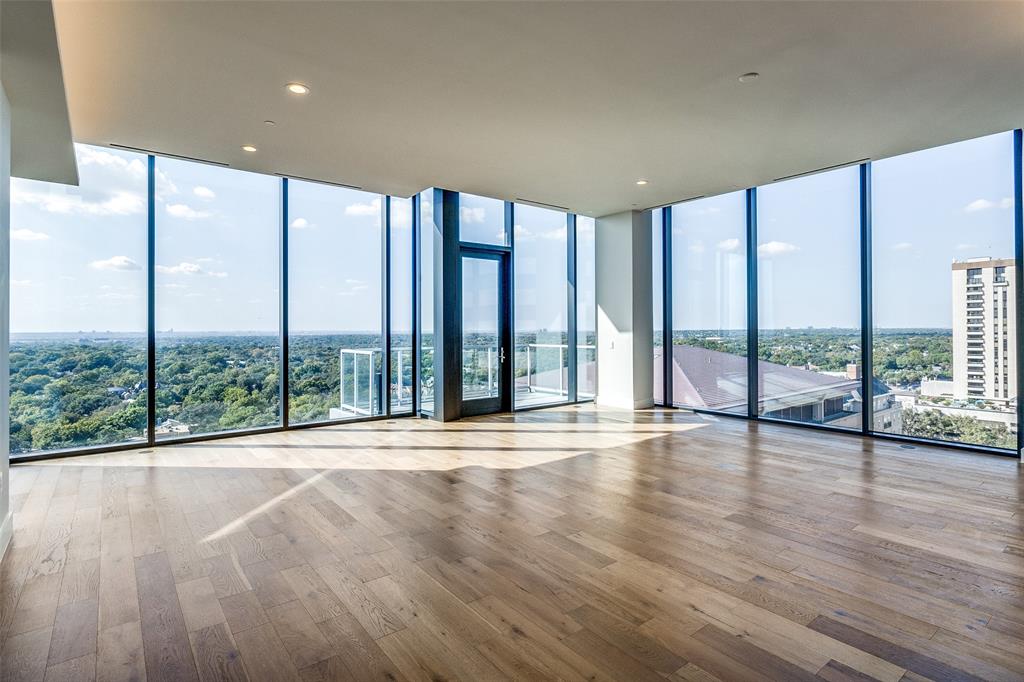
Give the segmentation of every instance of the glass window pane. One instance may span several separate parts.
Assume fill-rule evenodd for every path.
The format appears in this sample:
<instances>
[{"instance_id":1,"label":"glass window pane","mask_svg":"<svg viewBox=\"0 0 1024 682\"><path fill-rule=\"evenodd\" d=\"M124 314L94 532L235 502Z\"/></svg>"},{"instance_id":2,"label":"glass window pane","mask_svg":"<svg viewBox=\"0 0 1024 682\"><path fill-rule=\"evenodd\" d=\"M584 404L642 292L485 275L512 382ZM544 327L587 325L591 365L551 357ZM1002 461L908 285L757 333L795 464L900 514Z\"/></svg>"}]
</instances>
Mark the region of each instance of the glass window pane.
<instances>
[{"instance_id":1,"label":"glass window pane","mask_svg":"<svg viewBox=\"0 0 1024 682\"><path fill-rule=\"evenodd\" d=\"M412 325L413 314L412 293L413 244L412 237L413 199L391 197L390 202L390 224L391 228L390 247L390 296L391 362L389 398L392 414L406 413L412 410L412 368L413 364Z\"/></svg>"},{"instance_id":2,"label":"glass window pane","mask_svg":"<svg viewBox=\"0 0 1024 682\"><path fill-rule=\"evenodd\" d=\"M157 439L165 439L230 430L269 426L280 423L279 386L279 276L280 182L278 178L161 157L157 162L156 249Z\"/></svg>"},{"instance_id":3,"label":"glass window pane","mask_svg":"<svg viewBox=\"0 0 1024 682\"><path fill-rule=\"evenodd\" d=\"M879 161L873 164L873 271L875 406L873 430L912 436L1016 449L1016 307L1015 294L1012 133L1005 133Z\"/></svg>"},{"instance_id":4,"label":"glass window pane","mask_svg":"<svg viewBox=\"0 0 1024 682\"><path fill-rule=\"evenodd\" d=\"M463 257L461 281L462 305L462 400L470 400L495 397L499 395L500 378L498 336L499 322L500 266L499 260L468 257Z\"/></svg>"},{"instance_id":5,"label":"glass window pane","mask_svg":"<svg viewBox=\"0 0 1024 682\"><path fill-rule=\"evenodd\" d=\"M77 187L18 179L11 179L11 246L10 267L11 301L10 390L11 452L15 454L144 440L146 427L147 231L147 158L143 155L83 145L75 145L81 184Z\"/></svg>"},{"instance_id":6,"label":"glass window pane","mask_svg":"<svg viewBox=\"0 0 1024 682\"><path fill-rule=\"evenodd\" d=\"M596 249L595 218L583 216L576 216L576 244L577 258L576 262L577 346L577 398L581 400L594 398L597 388L597 347L596 336L597 332L596 283Z\"/></svg>"},{"instance_id":7,"label":"glass window pane","mask_svg":"<svg viewBox=\"0 0 1024 682\"><path fill-rule=\"evenodd\" d=\"M463 193L459 195L460 216L459 227L459 237L461 241L504 246L508 243L505 226L504 209L504 202L500 200L472 195Z\"/></svg>"},{"instance_id":8,"label":"glass window pane","mask_svg":"<svg viewBox=\"0 0 1024 682\"><path fill-rule=\"evenodd\" d=\"M683 406L746 413L747 394L746 281L746 206L745 191L688 202L672 207L673 404Z\"/></svg>"},{"instance_id":9,"label":"glass window pane","mask_svg":"<svg viewBox=\"0 0 1024 682\"><path fill-rule=\"evenodd\" d=\"M386 391L383 377L381 196L366 192L311 182L289 181L289 417L293 424L381 415Z\"/></svg>"},{"instance_id":10,"label":"glass window pane","mask_svg":"<svg viewBox=\"0 0 1024 682\"><path fill-rule=\"evenodd\" d=\"M527 205L515 204L514 285L514 341L515 407L523 407L561 402L568 399L567 306L567 218L565 213Z\"/></svg>"},{"instance_id":11,"label":"glass window pane","mask_svg":"<svg viewBox=\"0 0 1024 682\"><path fill-rule=\"evenodd\" d=\"M654 209L652 213L652 248L653 334L653 397L655 405L664 405L664 292L665 282L663 272L663 209Z\"/></svg>"},{"instance_id":12,"label":"glass window pane","mask_svg":"<svg viewBox=\"0 0 1024 682\"><path fill-rule=\"evenodd\" d=\"M419 277L420 335L420 357L419 370L420 410L427 414L432 414L434 409L434 366L433 361L434 339L434 298L435 294L434 279L435 238L439 238L434 215L434 190L426 190L419 195L420 231Z\"/></svg>"},{"instance_id":13,"label":"glass window pane","mask_svg":"<svg viewBox=\"0 0 1024 682\"><path fill-rule=\"evenodd\" d=\"M758 189L758 204L759 404L759 414L782 419L858 428L861 421L860 372L859 175L857 166L769 185Z\"/></svg>"}]
</instances>

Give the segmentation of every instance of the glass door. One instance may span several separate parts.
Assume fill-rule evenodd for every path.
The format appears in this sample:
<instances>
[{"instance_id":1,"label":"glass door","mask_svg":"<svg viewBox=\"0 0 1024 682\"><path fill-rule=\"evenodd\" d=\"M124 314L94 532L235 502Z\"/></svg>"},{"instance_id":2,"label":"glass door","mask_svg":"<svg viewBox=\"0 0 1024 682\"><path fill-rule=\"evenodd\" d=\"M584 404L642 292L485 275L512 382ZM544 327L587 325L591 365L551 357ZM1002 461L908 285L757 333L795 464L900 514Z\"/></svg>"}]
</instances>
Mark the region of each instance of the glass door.
<instances>
[{"instance_id":1,"label":"glass door","mask_svg":"<svg viewBox=\"0 0 1024 682\"><path fill-rule=\"evenodd\" d=\"M485 251L475 252L464 249L461 261L462 337L462 385L461 416L468 416L507 411L509 402L507 391L511 358L509 350L508 323L509 308L506 295L505 274L507 258L505 254Z\"/></svg>"}]
</instances>

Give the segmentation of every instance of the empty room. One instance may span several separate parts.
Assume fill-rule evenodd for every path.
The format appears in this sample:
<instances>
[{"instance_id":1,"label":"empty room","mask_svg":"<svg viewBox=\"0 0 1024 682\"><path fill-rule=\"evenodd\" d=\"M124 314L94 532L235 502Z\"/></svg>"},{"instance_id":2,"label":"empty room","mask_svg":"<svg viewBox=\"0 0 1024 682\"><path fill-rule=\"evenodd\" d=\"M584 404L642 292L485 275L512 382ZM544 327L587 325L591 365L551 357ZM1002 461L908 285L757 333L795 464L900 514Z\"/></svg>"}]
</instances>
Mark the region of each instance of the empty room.
<instances>
[{"instance_id":1,"label":"empty room","mask_svg":"<svg viewBox=\"0 0 1024 682\"><path fill-rule=\"evenodd\" d=\"M711 682L1024 680L1024 286L1024 1L686 1L0 0L0 682L467 681Z\"/></svg>"}]
</instances>

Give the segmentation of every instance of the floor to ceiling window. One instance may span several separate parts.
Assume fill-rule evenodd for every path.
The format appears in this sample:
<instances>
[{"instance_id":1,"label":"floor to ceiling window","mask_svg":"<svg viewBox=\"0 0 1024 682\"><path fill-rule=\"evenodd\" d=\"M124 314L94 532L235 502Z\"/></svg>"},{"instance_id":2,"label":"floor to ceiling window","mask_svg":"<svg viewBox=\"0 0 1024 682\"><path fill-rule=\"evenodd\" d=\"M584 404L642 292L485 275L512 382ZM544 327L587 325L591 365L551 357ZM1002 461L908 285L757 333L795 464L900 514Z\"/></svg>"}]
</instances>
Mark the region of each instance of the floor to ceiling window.
<instances>
[{"instance_id":1,"label":"floor to ceiling window","mask_svg":"<svg viewBox=\"0 0 1024 682\"><path fill-rule=\"evenodd\" d=\"M568 343L567 216L563 212L517 203L514 207L514 366L514 404L518 408L562 402L568 400Z\"/></svg>"},{"instance_id":2,"label":"floor to ceiling window","mask_svg":"<svg viewBox=\"0 0 1024 682\"><path fill-rule=\"evenodd\" d=\"M770 417L858 429L861 421L860 346L860 263L859 172L856 166L771 184L757 189L757 235L759 353L758 372L759 414Z\"/></svg>"},{"instance_id":3,"label":"floor to ceiling window","mask_svg":"<svg viewBox=\"0 0 1024 682\"><path fill-rule=\"evenodd\" d=\"M413 397L413 344L412 333L413 311L412 289L413 265L413 199L393 197L389 199L390 211L390 333L391 359L389 399L392 414L406 413L412 411Z\"/></svg>"},{"instance_id":4,"label":"floor to ceiling window","mask_svg":"<svg viewBox=\"0 0 1024 682\"><path fill-rule=\"evenodd\" d=\"M1005 133L879 161L873 164L873 344L875 400L874 429L882 432L1015 449L1017 383L1013 192L1013 133Z\"/></svg>"},{"instance_id":5,"label":"floor to ceiling window","mask_svg":"<svg viewBox=\"0 0 1024 682\"><path fill-rule=\"evenodd\" d=\"M746 201L744 191L728 194L682 203L671 208L672 250L672 403L678 406L747 413L746 252Z\"/></svg>"},{"instance_id":6,"label":"floor to ceiling window","mask_svg":"<svg viewBox=\"0 0 1024 682\"><path fill-rule=\"evenodd\" d=\"M659 208L652 211L652 252L653 330L653 397L655 405L665 405L664 370L665 366L664 339L664 296L665 282L663 262L664 251L663 246L664 210Z\"/></svg>"},{"instance_id":7,"label":"floor to ceiling window","mask_svg":"<svg viewBox=\"0 0 1024 682\"><path fill-rule=\"evenodd\" d=\"M146 377L147 283L147 157L131 153L76 144L80 184L76 187L17 179L11 181L11 309L10 392L11 452L15 454L144 440L147 421Z\"/></svg>"},{"instance_id":8,"label":"floor to ceiling window","mask_svg":"<svg viewBox=\"0 0 1024 682\"><path fill-rule=\"evenodd\" d=\"M379 195L336 186L294 180L289 182L289 422L304 423L380 415L383 411L387 390L384 379L382 320L382 201Z\"/></svg>"},{"instance_id":9,"label":"floor to ceiling window","mask_svg":"<svg viewBox=\"0 0 1024 682\"><path fill-rule=\"evenodd\" d=\"M577 399L593 399L597 390L597 346L596 267L596 235L594 218L583 216L576 216L576 273L577 377Z\"/></svg>"},{"instance_id":10,"label":"floor to ceiling window","mask_svg":"<svg viewBox=\"0 0 1024 682\"><path fill-rule=\"evenodd\" d=\"M156 162L155 250L156 254L156 438L163 439L280 424L279 373L279 280L280 180L273 177L161 157Z\"/></svg>"},{"instance_id":11,"label":"floor to ceiling window","mask_svg":"<svg viewBox=\"0 0 1024 682\"><path fill-rule=\"evenodd\" d=\"M418 195L419 231L419 266L418 270L419 284L419 337L419 372L420 410L426 414L432 414L434 410L434 343L435 251L434 247L437 227L434 217L434 190L426 190Z\"/></svg>"}]
</instances>

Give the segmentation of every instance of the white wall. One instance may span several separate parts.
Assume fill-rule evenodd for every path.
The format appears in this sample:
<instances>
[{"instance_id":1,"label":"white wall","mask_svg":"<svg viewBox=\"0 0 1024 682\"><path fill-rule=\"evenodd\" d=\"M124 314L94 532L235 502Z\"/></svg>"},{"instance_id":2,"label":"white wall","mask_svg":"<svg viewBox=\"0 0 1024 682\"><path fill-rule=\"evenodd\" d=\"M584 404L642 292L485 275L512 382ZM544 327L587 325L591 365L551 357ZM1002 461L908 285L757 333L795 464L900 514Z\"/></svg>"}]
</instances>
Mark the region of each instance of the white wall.
<instances>
[{"instance_id":1,"label":"white wall","mask_svg":"<svg viewBox=\"0 0 1024 682\"><path fill-rule=\"evenodd\" d=\"M598 218L596 222L596 293L598 313L598 393L596 401L599 405L628 409L642 409L653 405L653 363L652 356L653 334L651 215L649 211L630 211Z\"/></svg>"},{"instance_id":2,"label":"white wall","mask_svg":"<svg viewBox=\"0 0 1024 682\"><path fill-rule=\"evenodd\" d=\"M0 520L0 557L2 557L9 543L13 525L13 515L10 510L9 493L9 371L8 358L10 314L9 307L10 268L9 264L10 228L9 224L10 212L10 107L2 85L0 85Z\"/></svg>"}]
</instances>

